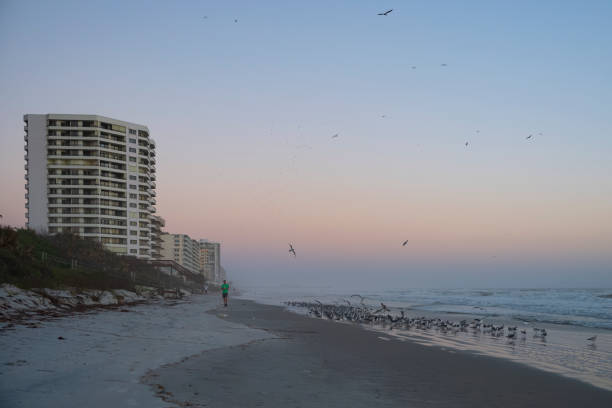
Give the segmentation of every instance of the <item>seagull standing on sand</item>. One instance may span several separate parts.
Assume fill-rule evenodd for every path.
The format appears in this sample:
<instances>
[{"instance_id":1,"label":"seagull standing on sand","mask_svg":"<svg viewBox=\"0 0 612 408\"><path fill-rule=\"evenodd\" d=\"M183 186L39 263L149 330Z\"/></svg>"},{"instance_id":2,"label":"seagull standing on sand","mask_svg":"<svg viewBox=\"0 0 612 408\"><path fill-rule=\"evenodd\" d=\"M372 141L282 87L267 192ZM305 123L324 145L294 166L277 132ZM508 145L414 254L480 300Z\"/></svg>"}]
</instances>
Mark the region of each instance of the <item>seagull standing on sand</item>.
<instances>
[{"instance_id":1,"label":"seagull standing on sand","mask_svg":"<svg viewBox=\"0 0 612 408\"><path fill-rule=\"evenodd\" d=\"M378 15L381 16L386 16L394 10L392 9L390 9L384 12L376 14Z\"/></svg>"},{"instance_id":2,"label":"seagull standing on sand","mask_svg":"<svg viewBox=\"0 0 612 408\"><path fill-rule=\"evenodd\" d=\"M293 248L292 244L289 244L290 248L288 252L292 253L294 257L296 257L296 253L294 248Z\"/></svg>"}]
</instances>

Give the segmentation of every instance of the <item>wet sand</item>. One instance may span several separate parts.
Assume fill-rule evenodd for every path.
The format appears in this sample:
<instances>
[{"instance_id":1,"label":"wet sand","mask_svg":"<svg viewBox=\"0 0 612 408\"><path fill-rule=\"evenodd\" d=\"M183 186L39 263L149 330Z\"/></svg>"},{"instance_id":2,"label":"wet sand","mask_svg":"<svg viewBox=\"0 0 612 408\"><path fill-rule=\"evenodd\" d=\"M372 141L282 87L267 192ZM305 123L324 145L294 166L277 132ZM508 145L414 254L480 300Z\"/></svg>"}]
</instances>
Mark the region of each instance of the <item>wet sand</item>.
<instances>
[{"instance_id":1,"label":"wet sand","mask_svg":"<svg viewBox=\"0 0 612 408\"><path fill-rule=\"evenodd\" d=\"M275 306L262 305L243 300L236 300L227 308L220 308L214 312L229 321L266 331L274 336L238 346L217 348L150 372L144 380L166 401L180 406L233 407L486 407L612 407L612 392L578 381L509 361L465 352L453 352L397 339L379 332L364 330L356 326L300 316Z\"/></svg>"}]
</instances>

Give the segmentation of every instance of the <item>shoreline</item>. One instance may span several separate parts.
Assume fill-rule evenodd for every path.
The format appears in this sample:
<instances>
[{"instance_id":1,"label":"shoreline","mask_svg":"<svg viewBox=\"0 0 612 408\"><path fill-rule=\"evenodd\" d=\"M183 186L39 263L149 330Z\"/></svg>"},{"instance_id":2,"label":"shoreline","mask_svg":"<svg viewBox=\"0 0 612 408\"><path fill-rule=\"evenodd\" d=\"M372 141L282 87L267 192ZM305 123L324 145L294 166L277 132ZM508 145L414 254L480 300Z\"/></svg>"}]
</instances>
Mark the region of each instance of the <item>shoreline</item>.
<instances>
[{"instance_id":1,"label":"shoreline","mask_svg":"<svg viewBox=\"0 0 612 408\"><path fill-rule=\"evenodd\" d=\"M398 327L388 332L389 325L382 324L356 323L365 329L383 332L405 341L412 341L427 346L458 351L466 351L479 355L484 355L516 362L578 380L612 391L612 330L605 328L595 328L543 322L527 322L508 316L485 315L462 312L433 311L407 307L402 303L391 301L385 303L391 309L390 313L398 318L402 312L408 318L418 318L437 319L458 323L463 320L470 322L477 318L486 323L498 326L515 327L519 329L513 339L507 338L505 333L495 335L484 330L439 330L436 326L426 330ZM290 305L285 302L273 302L251 298L256 302L283 307L292 312L303 315L308 315L308 308ZM534 327L547 329L548 336L544 338L536 335ZM327 302L337 301L343 297L329 296ZM592 336L597 336L597 342L592 342L587 339ZM521 334L519 330L525 330L527 334ZM369 306L376 308L370 301Z\"/></svg>"},{"instance_id":2,"label":"shoreline","mask_svg":"<svg viewBox=\"0 0 612 408\"><path fill-rule=\"evenodd\" d=\"M221 297L214 294L131 306L129 310L109 309L42 320L34 327L19 325L0 332L0 405L20 407L35 406L89 406L93 408L128 405L166 408L179 406L354 407L403 407L407 406L466 407L489 405L503 407L545 406L566 407L579 405L608 406L612 403L612 392L575 380L503 359L462 351L446 350L396 338L385 332L366 330L357 325L306 317L279 307L233 298L227 308L222 307Z\"/></svg>"},{"instance_id":3,"label":"shoreline","mask_svg":"<svg viewBox=\"0 0 612 408\"><path fill-rule=\"evenodd\" d=\"M254 406L350 406L354 407L387 406L430 406L467 407L489 405L503 407L547 406L566 407L588 404L592 406L612 406L612 392L583 382L507 360L468 352L444 350L398 339L380 332L364 330L358 326L298 315L278 306L265 305L242 299L233 299L227 309L218 308L211 312L225 314L224 320L273 334L275 341L263 341L206 351L197 356L153 370L156 380L147 382L154 390L157 385L172 396L172 402L193 406L243 406L247 400Z\"/></svg>"}]
</instances>

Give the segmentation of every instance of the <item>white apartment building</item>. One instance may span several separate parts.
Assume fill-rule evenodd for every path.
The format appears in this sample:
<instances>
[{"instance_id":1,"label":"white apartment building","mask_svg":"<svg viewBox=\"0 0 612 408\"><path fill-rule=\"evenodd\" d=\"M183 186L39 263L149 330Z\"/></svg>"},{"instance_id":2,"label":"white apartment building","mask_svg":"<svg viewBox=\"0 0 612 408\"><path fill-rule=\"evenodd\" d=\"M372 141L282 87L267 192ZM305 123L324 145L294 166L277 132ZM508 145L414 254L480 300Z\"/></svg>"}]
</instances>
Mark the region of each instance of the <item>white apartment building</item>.
<instances>
[{"instance_id":1,"label":"white apartment building","mask_svg":"<svg viewBox=\"0 0 612 408\"><path fill-rule=\"evenodd\" d=\"M71 232L86 238L100 241L110 250L119 254L133 255L145 259L151 259L153 233L151 224L155 211L155 142L149 136L149 129L145 126L96 115L64 114L26 114L24 118L25 124L26 196L26 226L41 233Z\"/></svg>"},{"instance_id":2,"label":"white apartment building","mask_svg":"<svg viewBox=\"0 0 612 408\"><path fill-rule=\"evenodd\" d=\"M173 260L182 266L188 269L194 273L201 273L201 270L199 260L200 251L198 241L191 239L188 235L182 234L162 234L161 253L161 259Z\"/></svg>"}]
</instances>

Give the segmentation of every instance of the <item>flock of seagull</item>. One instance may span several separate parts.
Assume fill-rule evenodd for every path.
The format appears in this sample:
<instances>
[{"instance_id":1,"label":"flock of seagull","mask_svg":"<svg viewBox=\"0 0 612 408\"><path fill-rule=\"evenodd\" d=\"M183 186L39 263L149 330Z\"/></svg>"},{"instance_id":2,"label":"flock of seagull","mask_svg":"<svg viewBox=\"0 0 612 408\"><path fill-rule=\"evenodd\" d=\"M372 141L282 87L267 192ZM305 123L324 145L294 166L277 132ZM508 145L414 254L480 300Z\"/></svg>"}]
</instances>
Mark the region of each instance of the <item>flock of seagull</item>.
<instances>
[{"instance_id":1,"label":"flock of seagull","mask_svg":"<svg viewBox=\"0 0 612 408\"><path fill-rule=\"evenodd\" d=\"M376 309L364 303L364 298L360 295L352 295L351 297L360 297L360 304L354 305L349 300L344 299L345 304L324 304L317 300L313 302L299 301L289 301L284 303L289 306L308 309L308 314L314 317L337 321L341 321L378 326L384 328L403 330L417 329L426 331L433 330L443 333L456 333L461 332L486 333L494 337L505 337L510 341L519 338L526 340L528 333L527 329L514 326L497 325L492 323L485 323L485 319L475 318L470 321L466 320L454 321L437 318L419 317L408 317L402 309L398 314L391 311L388 306L381 302L380 308ZM548 333L545 328L534 327L532 333L534 338L546 340ZM596 334L586 340L594 344L597 338Z\"/></svg>"}]
</instances>

